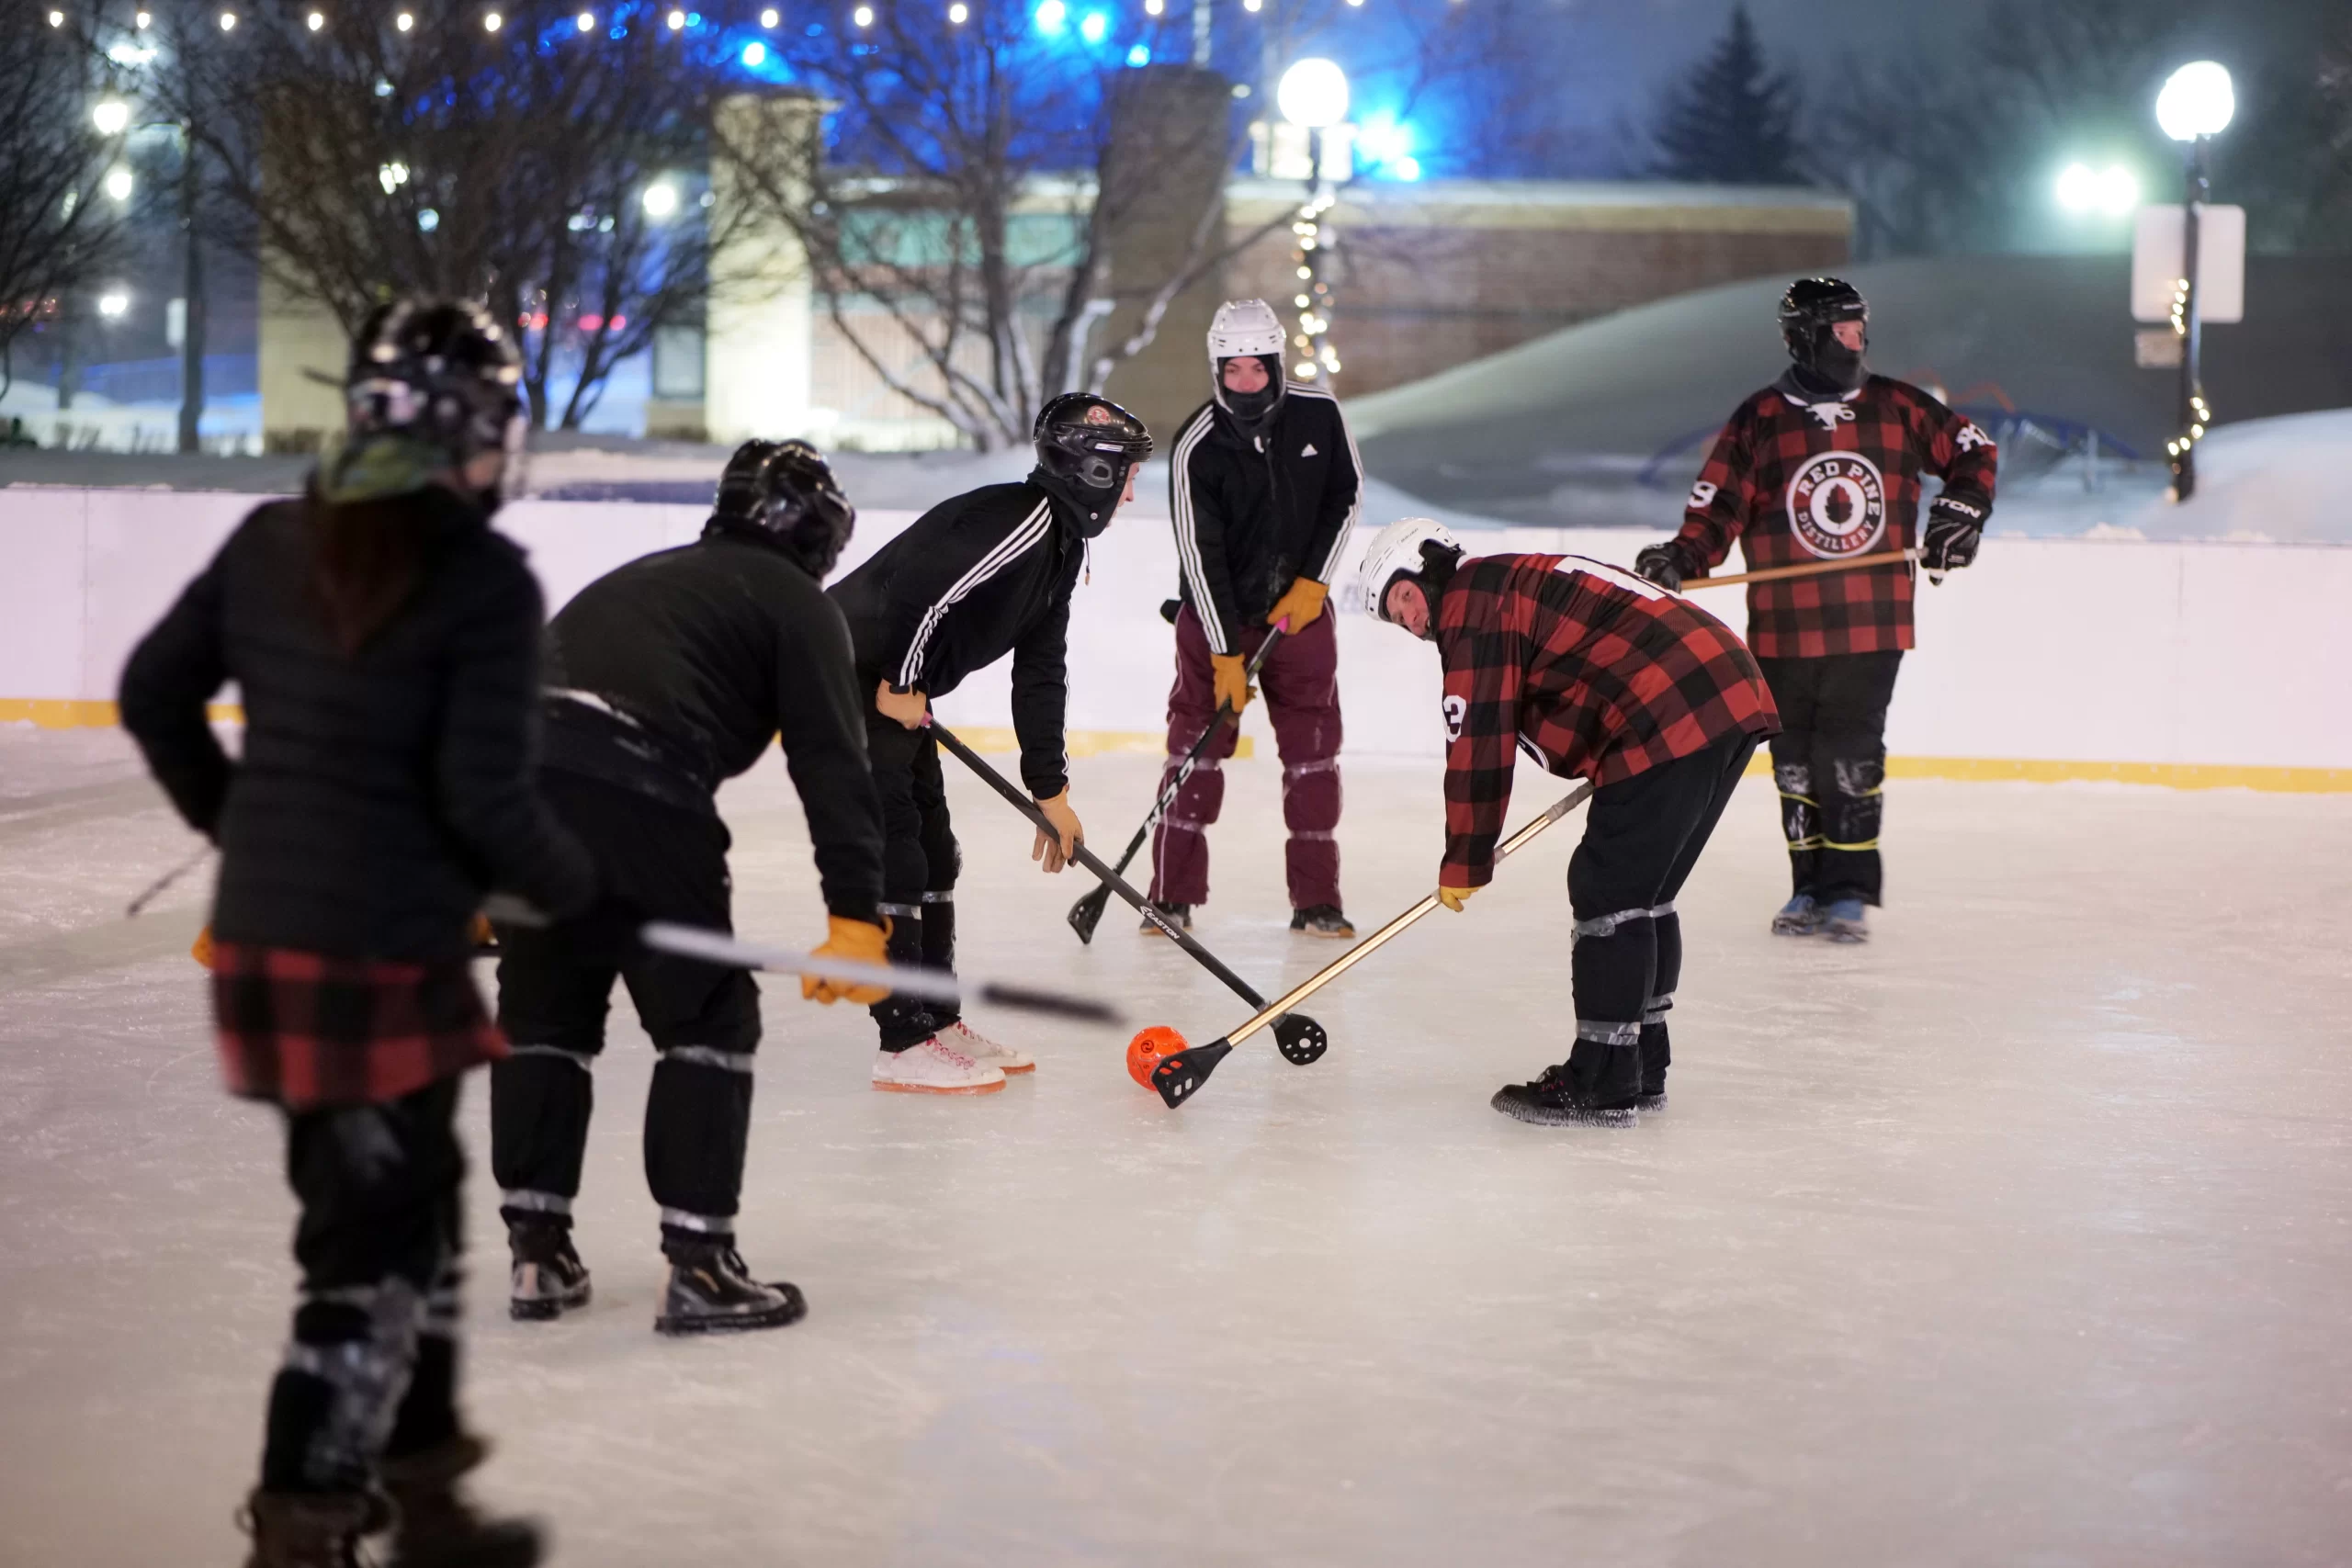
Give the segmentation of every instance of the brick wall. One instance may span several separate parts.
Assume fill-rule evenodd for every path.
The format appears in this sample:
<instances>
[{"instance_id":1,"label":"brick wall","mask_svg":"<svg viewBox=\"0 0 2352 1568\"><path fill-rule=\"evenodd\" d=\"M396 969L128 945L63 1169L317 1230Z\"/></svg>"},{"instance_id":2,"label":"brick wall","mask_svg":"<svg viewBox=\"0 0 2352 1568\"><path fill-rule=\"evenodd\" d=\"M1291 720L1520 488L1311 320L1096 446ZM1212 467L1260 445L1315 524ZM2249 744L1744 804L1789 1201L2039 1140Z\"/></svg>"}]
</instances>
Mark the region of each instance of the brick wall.
<instances>
[{"instance_id":1,"label":"brick wall","mask_svg":"<svg viewBox=\"0 0 2352 1568\"><path fill-rule=\"evenodd\" d=\"M1336 388L1359 394L1400 385L1590 318L1670 296L1753 276L1834 269L1849 254L1850 210L1842 200L1805 192L1636 185L1576 186L1532 182L1469 182L1434 186L1358 187L1326 220L1338 245L1323 274L1335 288L1332 340L1344 367ZM1259 295L1285 310L1297 289L1291 234L1281 225L1242 249L1225 268L1227 297ZM1227 235L1238 243L1295 208L1296 187L1244 180L1227 193Z\"/></svg>"}]
</instances>

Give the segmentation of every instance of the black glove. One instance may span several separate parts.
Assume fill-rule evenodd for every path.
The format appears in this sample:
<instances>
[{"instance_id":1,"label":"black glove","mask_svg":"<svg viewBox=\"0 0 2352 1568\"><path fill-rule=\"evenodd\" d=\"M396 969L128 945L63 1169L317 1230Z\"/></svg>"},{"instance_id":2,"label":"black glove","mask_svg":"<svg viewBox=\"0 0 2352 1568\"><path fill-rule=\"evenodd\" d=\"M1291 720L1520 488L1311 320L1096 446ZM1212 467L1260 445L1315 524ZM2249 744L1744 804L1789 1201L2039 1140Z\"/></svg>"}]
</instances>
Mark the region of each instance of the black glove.
<instances>
[{"instance_id":1,"label":"black glove","mask_svg":"<svg viewBox=\"0 0 2352 1568\"><path fill-rule=\"evenodd\" d=\"M1931 503L1923 538L1920 563L1933 575L1971 565L1976 557L1989 508L1982 503L1948 495L1940 495Z\"/></svg>"},{"instance_id":2,"label":"black glove","mask_svg":"<svg viewBox=\"0 0 2352 1568\"><path fill-rule=\"evenodd\" d=\"M1686 573L1683 555L1674 541L1646 547L1636 554L1634 570L1637 575L1671 592L1679 592Z\"/></svg>"}]
</instances>

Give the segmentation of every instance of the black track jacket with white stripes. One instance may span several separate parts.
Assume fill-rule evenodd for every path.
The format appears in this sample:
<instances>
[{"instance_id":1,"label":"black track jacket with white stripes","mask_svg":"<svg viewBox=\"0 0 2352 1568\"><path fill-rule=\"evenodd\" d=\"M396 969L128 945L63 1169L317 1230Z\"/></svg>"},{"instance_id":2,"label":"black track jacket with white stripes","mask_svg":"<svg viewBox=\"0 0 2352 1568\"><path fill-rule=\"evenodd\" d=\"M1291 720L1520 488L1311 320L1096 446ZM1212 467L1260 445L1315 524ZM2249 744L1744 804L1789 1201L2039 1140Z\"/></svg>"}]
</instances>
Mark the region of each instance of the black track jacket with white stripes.
<instances>
[{"instance_id":1,"label":"black track jacket with white stripes","mask_svg":"<svg viewBox=\"0 0 2352 1568\"><path fill-rule=\"evenodd\" d=\"M1292 384L1262 437L1250 437L1213 401L1204 403L1180 426L1170 459L1170 507L1180 566L1180 596L1193 607L1215 653L1237 653L1241 629L1260 623L1299 574L1328 583L1362 505L1363 467L1337 400L1327 392Z\"/></svg>"},{"instance_id":2,"label":"black track jacket with white stripes","mask_svg":"<svg viewBox=\"0 0 2352 1568\"><path fill-rule=\"evenodd\" d=\"M920 689L935 699L952 692L968 674L1012 653L1012 710L1021 747L1023 782L1036 798L1050 798L1069 786L1064 727L1067 691L1066 642L1069 601L1085 554L1076 506L1054 495L1034 472L1027 482L984 487L937 504L829 591L849 623L864 690L885 679L899 690Z\"/></svg>"}]
</instances>

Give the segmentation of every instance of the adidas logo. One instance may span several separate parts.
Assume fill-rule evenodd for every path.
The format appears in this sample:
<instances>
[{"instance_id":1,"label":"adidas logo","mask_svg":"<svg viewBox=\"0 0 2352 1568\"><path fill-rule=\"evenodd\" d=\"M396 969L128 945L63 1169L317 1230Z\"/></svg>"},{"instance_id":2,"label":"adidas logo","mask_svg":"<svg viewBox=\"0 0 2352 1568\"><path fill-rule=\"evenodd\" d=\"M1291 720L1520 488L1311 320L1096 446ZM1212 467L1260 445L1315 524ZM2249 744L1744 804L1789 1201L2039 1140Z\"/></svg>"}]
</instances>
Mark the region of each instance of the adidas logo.
<instances>
[{"instance_id":1,"label":"adidas logo","mask_svg":"<svg viewBox=\"0 0 2352 1568\"><path fill-rule=\"evenodd\" d=\"M1302 448L1300 455L1303 457L1317 455L1316 446L1310 442Z\"/></svg>"}]
</instances>

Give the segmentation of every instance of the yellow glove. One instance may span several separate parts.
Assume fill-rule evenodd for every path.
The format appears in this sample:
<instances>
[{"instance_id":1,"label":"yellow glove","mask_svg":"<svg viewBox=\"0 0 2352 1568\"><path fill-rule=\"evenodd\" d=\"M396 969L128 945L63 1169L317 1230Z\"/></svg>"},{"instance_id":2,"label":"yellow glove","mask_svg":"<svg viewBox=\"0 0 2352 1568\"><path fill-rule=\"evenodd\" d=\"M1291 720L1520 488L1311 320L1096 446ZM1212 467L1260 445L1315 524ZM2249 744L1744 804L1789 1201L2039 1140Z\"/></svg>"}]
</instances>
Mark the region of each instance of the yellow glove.
<instances>
[{"instance_id":1,"label":"yellow glove","mask_svg":"<svg viewBox=\"0 0 2352 1568\"><path fill-rule=\"evenodd\" d=\"M1245 660L1240 654L1211 655L1215 698L1219 706L1228 706L1238 716L1255 694L1248 682Z\"/></svg>"},{"instance_id":2,"label":"yellow glove","mask_svg":"<svg viewBox=\"0 0 2352 1568\"><path fill-rule=\"evenodd\" d=\"M1449 911L1461 912L1466 903L1479 889L1473 887L1455 887L1440 886L1437 895L1440 901Z\"/></svg>"},{"instance_id":3,"label":"yellow glove","mask_svg":"<svg viewBox=\"0 0 2352 1568\"><path fill-rule=\"evenodd\" d=\"M1300 633L1322 613L1329 592L1327 584L1300 574L1272 607L1266 618L1267 624L1274 626L1288 621L1287 636Z\"/></svg>"},{"instance_id":4,"label":"yellow glove","mask_svg":"<svg viewBox=\"0 0 2352 1568\"><path fill-rule=\"evenodd\" d=\"M1083 827L1069 802L1069 793L1066 788L1060 795L1036 802L1055 830L1050 833L1041 829L1037 833L1033 849L1033 861L1042 860L1047 874L1058 874L1073 856L1077 846L1083 841Z\"/></svg>"},{"instance_id":5,"label":"yellow glove","mask_svg":"<svg viewBox=\"0 0 2352 1568\"><path fill-rule=\"evenodd\" d=\"M888 681L877 683L875 705L881 714L910 730L921 728L927 713L927 695L920 690L899 693L894 692Z\"/></svg>"},{"instance_id":6,"label":"yellow glove","mask_svg":"<svg viewBox=\"0 0 2352 1568\"><path fill-rule=\"evenodd\" d=\"M813 951L815 954L843 959L862 964L883 964L888 963L887 944L890 922L886 916L880 924L829 915L829 941ZM874 1005L891 995L888 987L855 983L803 974L800 986L804 998L830 1005L845 998L861 1005Z\"/></svg>"},{"instance_id":7,"label":"yellow glove","mask_svg":"<svg viewBox=\"0 0 2352 1568\"><path fill-rule=\"evenodd\" d=\"M208 924L201 929L190 950L191 957L201 966L209 971L213 968L215 956L214 942L211 929Z\"/></svg>"}]
</instances>

